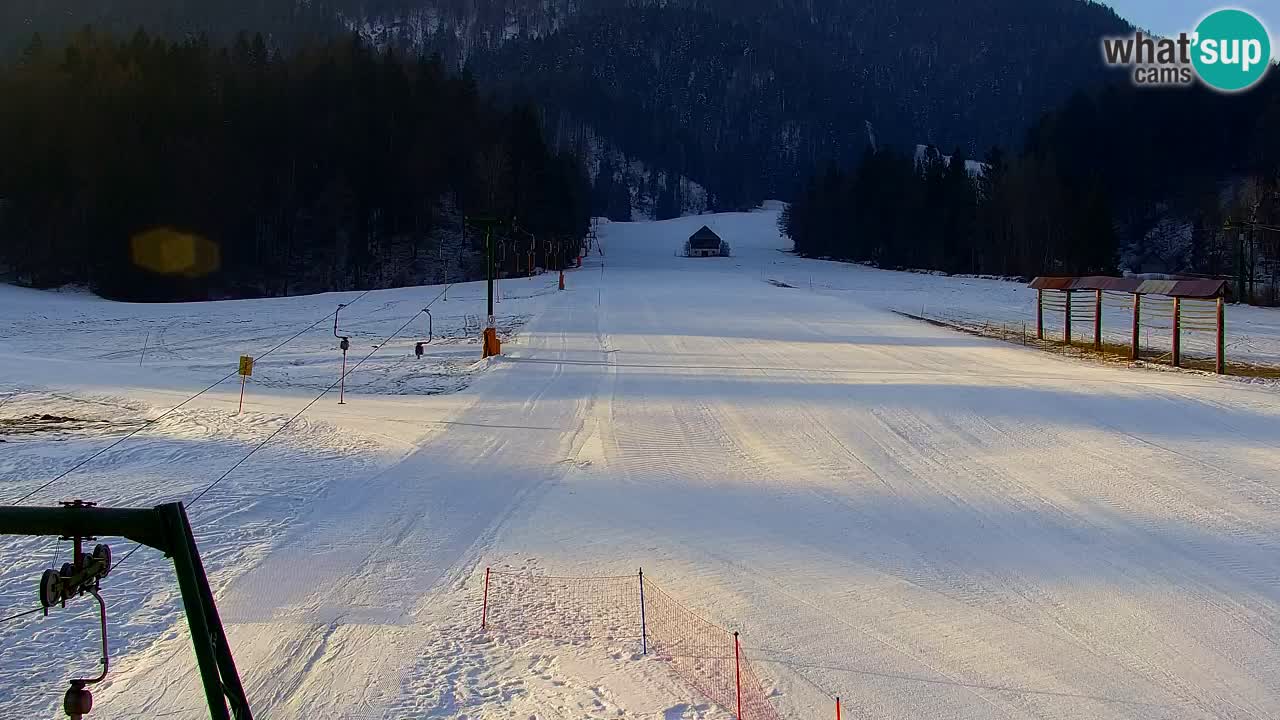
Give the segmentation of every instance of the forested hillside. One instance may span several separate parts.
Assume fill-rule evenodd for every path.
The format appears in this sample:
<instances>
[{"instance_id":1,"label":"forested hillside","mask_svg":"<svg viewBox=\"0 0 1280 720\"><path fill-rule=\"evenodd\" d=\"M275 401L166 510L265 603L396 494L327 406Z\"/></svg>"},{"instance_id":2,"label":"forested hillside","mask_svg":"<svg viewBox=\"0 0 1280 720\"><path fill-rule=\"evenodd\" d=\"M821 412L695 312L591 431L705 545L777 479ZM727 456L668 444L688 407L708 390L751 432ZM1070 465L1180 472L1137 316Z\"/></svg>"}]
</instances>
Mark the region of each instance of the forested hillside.
<instances>
[{"instance_id":1,"label":"forested hillside","mask_svg":"<svg viewBox=\"0 0 1280 720\"><path fill-rule=\"evenodd\" d=\"M853 164L836 164L814 177L782 221L801 254L871 262L889 267L927 268L952 272L1021 275L1131 272L1196 273L1234 278L1237 297L1274 305L1280 298L1280 76L1274 69L1261 84L1242 94L1226 95L1199 88L1162 90L1115 85L1094 93L1078 93L1060 109L1043 116L1019 147L987 151L983 173L967 173L932 150L919 163L910 153L885 147Z\"/></svg>"},{"instance_id":2,"label":"forested hillside","mask_svg":"<svg viewBox=\"0 0 1280 720\"><path fill-rule=\"evenodd\" d=\"M477 275L469 246L459 245L462 213L513 218L527 231L575 243L586 232L590 186L577 158L547 148L535 109L523 106L500 110L481 98L471 77L450 74L441 61L373 49L357 37L272 52L262 37L240 37L226 48L200 37L174 43L139 32L126 41L84 30L64 50L33 42L17 62L0 72L0 248L0 258L22 282L42 286L85 281L107 296L144 299L263 295L396 285ZM162 275L140 267L139 253L167 236L197 259Z\"/></svg>"},{"instance_id":3,"label":"forested hillside","mask_svg":"<svg viewBox=\"0 0 1280 720\"><path fill-rule=\"evenodd\" d=\"M498 51L473 57L477 78L516 97L540 97L552 112L566 112L591 127L602 129L627 153L705 184L718 198L720 207L744 207L768 197L794 198L808 173L830 158L845 163L856 158L868 142L868 123L879 141L900 144L923 142L977 149L1019 139L1040 114L1060 104L1073 90L1100 82L1107 76L1098 61L1097 38L1121 31L1126 25L1103 6L1074 2L953 4L934 2L831 2L819 7L748 2L628 7L586 16L550 35L508 43Z\"/></svg>"},{"instance_id":4,"label":"forested hillside","mask_svg":"<svg viewBox=\"0 0 1280 720\"><path fill-rule=\"evenodd\" d=\"M483 93L495 92L503 103L534 99L557 147L592 155L593 179L605 154L614 170L634 162L645 165L644 174L618 172L605 182L625 183L638 207L671 206L675 177L689 178L709 190L711 208L746 207L766 198L794 198L808 175L829 159L849 164L864 150L870 130L884 143L962 146L972 155L991 145L1016 143L1042 113L1061 104L1076 89L1093 86L1108 76L1099 59L1099 37L1125 31L1129 26L1104 5L1076 0L997 0L961 4L946 0L830 0L822 3L767 0L503 0L268 0L156 4L149 0L49 0L35 5L25 0L0 0L0 24L12 49L24 45L33 30L65 33L86 22L125 33L140 25L171 38L206 32L216 43L242 28L262 29L269 47L290 49L318 34L355 31L374 47L394 47L408 54L439 52L448 68L470 67ZM596 213L609 210L597 199Z\"/></svg>"}]
</instances>

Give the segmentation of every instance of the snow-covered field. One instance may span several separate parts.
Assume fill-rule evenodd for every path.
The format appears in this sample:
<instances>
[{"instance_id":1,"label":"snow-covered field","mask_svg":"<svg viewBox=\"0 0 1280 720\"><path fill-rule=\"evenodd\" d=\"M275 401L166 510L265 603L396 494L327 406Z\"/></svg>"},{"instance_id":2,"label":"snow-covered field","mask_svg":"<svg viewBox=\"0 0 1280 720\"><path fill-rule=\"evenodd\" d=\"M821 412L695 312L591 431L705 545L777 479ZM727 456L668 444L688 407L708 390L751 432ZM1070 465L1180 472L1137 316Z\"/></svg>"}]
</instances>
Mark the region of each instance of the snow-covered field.
<instances>
[{"instance_id":1,"label":"snow-covered field","mask_svg":"<svg viewBox=\"0 0 1280 720\"><path fill-rule=\"evenodd\" d=\"M1036 292L1020 282L1001 279L904 272L885 272L856 264L816 261L788 257L772 260L760 268L760 276L816 293L851 296L856 302L980 330L985 324L1000 325L1012 331L1024 328L1033 336L1036 328ZM1228 360L1280 368L1280 310L1230 303L1225 310ZM1142 348L1169 352L1172 336L1171 299L1150 295L1144 302ZM1125 299L1108 295L1104 302L1103 328L1105 341L1127 347L1131 340L1132 310ZM1211 359L1215 353L1214 333L1183 329L1183 348L1187 355ZM1092 339L1093 297L1076 296L1088 305L1081 311L1091 319L1076 326L1077 338ZM1062 339L1063 318L1060 313L1045 311L1045 325L1052 338ZM1191 301L1204 303L1201 308L1210 308L1208 301Z\"/></svg>"},{"instance_id":2,"label":"snow-covered field","mask_svg":"<svg viewBox=\"0 0 1280 720\"><path fill-rule=\"evenodd\" d=\"M482 283L455 287L432 308L438 339L415 361L411 335L391 341L352 376L346 406L329 394L200 500L190 513L250 699L259 718L730 718L652 660L622 643L578 643L478 630L479 588L487 565L559 575L631 575L642 564L674 598L740 636L783 717L830 717L838 694L849 718L1260 718L1280 716L1280 399L1275 387L1076 361L912 321L891 311L1033 319L1030 292L1012 283L887 272L784 255L772 211L602 226L603 248L556 293L549 277L503 281L504 359L479 364L474 318L483 316ZM0 501L10 502L229 372L238 356L272 348L358 293L196 305L122 305L85 296L0 289ZM336 379L341 360L329 320L260 362L241 416L235 414L239 385L231 379L32 498L38 504L76 497L121 507L192 498ZM112 616L113 669L92 718L201 717L202 698L174 584L162 557L140 551L103 583ZM0 625L0 718L55 718L67 678L95 670L93 603L81 600L43 620L36 615ZM340 315L358 359L441 291L441 287L369 292ZM52 539L0 539L0 618L35 605L35 581L57 552ZM1232 307L1230 327L1261 358L1280 357L1280 314ZM681 259L672 253L704 222L733 244L733 259Z\"/></svg>"}]
</instances>

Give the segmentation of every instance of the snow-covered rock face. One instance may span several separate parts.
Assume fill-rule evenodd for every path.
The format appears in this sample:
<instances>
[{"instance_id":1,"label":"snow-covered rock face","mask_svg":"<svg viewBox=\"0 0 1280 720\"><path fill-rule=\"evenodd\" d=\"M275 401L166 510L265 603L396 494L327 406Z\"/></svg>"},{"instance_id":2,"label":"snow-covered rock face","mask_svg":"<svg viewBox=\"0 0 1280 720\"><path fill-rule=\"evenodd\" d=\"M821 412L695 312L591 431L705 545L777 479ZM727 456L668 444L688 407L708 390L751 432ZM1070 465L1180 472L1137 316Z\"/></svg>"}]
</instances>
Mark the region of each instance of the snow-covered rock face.
<instances>
[{"instance_id":1,"label":"snow-covered rock face","mask_svg":"<svg viewBox=\"0 0 1280 720\"><path fill-rule=\"evenodd\" d=\"M339 330L352 336L354 358L381 347L348 379L346 405L325 394L189 510L254 713L275 719L485 717L731 718L734 709L717 707L640 650L638 616L609 639L576 642L554 636L560 619L621 604L570 592L516 598L538 614L535 632L478 629L485 568L559 576L645 576L708 622L737 630L767 697L782 717L824 717L839 694L848 717L991 718L1265 717L1277 705L1275 579L1280 573L1276 390L1204 376L1089 364L908 319L893 311L1008 324L1035 319L1034 292L1015 282L901 273L795 257L776 229L779 207L654 222L597 222L599 244L559 292L551 277L502 282L495 312L505 355L478 365L482 283L456 286L432 306L437 334L421 361L412 352L425 323L383 341L443 288L374 290L342 311ZM147 306L0 285L0 503L11 501L135 428L147 428L32 499L40 505L75 496L121 507L190 499L306 407L342 368L331 324L323 322L258 363L240 415L237 384L217 387L160 421L146 424L236 367L237 356L275 346L356 294ZM113 622L111 684L95 690L95 718L199 718L204 702L169 565L159 554L140 551L103 583ZM96 630L83 598L65 610L0 624L0 718L54 717L68 678L94 667ZM34 581L56 556L54 540L0 537L0 604L4 616L35 605ZM1280 359L1280 321L1275 310L1229 308L1229 352ZM731 258L676 258L675 249L704 224L734 246ZM459 392L427 394L449 358L467 383ZM131 544L107 537L120 557Z\"/></svg>"},{"instance_id":2,"label":"snow-covered rock face","mask_svg":"<svg viewBox=\"0 0 1280 720\"><path fill-rule=\"evenodd\" d=\"M507 0L501 3L489 3L473 0L454 2L445 1L438 2L406 3L403 8L368 12L352 12L340 13L341 20L348 30L358 33L374 46L387 46L423 48L443 48L446 60L453 66L463 66L474 51L493 50L514 39L543 37L560 29L568 19L579 12L581 3L574 0Z\"/></svg>"},{"instance_id":3,"label":"snow-covered rock face","mask_svg":"<svg viewBox=\"0 0 1280 720\"><path fill-rule=\"evenodd\" d=\"M664 192L674 192L679 215L697 215L709 211L713 199L703 186L690 178L651 167L643 161L630 157L605 138L589 127L584 137L574 139L552 136L553 145L572 145L581 155L593 184L599 184L601 171L609 171L614 182L625 185L630 196L633 220L658 220Z\"/></svg>"},{"instance_id":4,"label":"snow-covered rock face","mask_svg":"<svg viewBox=\"0 0 1280 720\"><path fill-rule=\"evenodd\" d=\"M1121 265L1124 270L1131 273L1179 273L1192 265L1191 258L1194 224L1181 219L1167 216L1158 221L1145 235L1140 241L1125 248L1121 256Z\"/></svg>"},{"instance_id":5,"label":"snow-covered rock face","mask_svg":"<svg viewBox=\"0 0 1280 720\"><path fill-rule=\"evenodd\" d=\"M946 167L950 166L952 156L940 154L937 148L929 145L921 144L917 144L915 151L915 161L918 165L924 162L929 158L931 153L936 153ZM980 177L985 173L988 167L985 163L971 159L965 161L966 170L971 177Z\"/></svg>"}]
</instances>

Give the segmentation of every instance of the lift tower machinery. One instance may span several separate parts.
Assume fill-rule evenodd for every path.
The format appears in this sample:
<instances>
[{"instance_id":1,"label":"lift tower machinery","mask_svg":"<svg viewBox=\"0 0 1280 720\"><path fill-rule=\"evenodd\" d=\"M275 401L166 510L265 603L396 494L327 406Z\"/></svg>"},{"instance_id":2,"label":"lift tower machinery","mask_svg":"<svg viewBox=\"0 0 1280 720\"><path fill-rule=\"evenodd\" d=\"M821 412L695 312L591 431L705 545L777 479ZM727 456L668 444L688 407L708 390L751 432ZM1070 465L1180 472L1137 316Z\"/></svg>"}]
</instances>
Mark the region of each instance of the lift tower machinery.
<instances>
[{"instance_id":1,"label":"lift tower machinery","mask_svg":"<svg viewBox=\"0 0 1280 720\"><path fill-rule=\"evenodd\" d=\"M160 551L172 559L191 636L211 720L252 720L252 716L182 502L165 504L148 509L103 508L78 500L62 503L60 507L0 507L0 535L55 536L74 542L73 559L58 570L46 570L39 580L39 598L44 613L84 594L92 595L99 603L103 646L102 673L95 679L72 679L64 697L64 709L71 720L80 720L92 710L92 695L87 687L105 679L108 670L107 609L101 594L101 582L114 570L109 546L99 543L90 554L83 552L83 543L102 536L122 537Z\"/></svg>"}]
</instances>

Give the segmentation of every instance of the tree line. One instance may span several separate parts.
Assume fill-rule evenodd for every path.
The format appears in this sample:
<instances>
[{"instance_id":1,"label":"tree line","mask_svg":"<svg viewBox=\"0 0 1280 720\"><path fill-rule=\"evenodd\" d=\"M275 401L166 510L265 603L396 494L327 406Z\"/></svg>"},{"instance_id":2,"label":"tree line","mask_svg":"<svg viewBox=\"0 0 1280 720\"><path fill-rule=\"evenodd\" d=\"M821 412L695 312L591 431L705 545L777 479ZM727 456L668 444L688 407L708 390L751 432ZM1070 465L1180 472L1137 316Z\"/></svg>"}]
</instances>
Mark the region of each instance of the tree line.
<instances>
[{"instance_id":1,"label":"tree line","mask_svg":"<svg viewBox=\"0 0 1280 720\"><path fill-rule=\"evenodd\" d=\"M1098 60L1097 38L1132 29L1106 5L1068 0L999 0L978 4L912 0L835 0L823 3L816 23L811 5L763 0L583 3L584 10L553 31L523 36L467 59L485 86L512 98L537 97L560 126L579 126L609 139L623 153L663 172L696 180L712 194L712 210L748 209L763 200L797 197L810 170L828 158L846 166L859 159L869 121L881 141L907 146L929 141L973 151L1019 138L1041 113L1065 101L1074 89L1102 82L1110 74Z\"/></svg>"},{"instance_id":2,"label":"tree line","mask_svg":"<svg viewBox=\"0 0 1280 720\"><path fill-rule=\"evenodd\" d=\"M40 287L84 282L106 296L134 299L240 297L412 284L439 278L441 262L463 278L481 275L479 233L465 230L462 215L498 218L574 252L589 224L590 182L576 156L551 151L544 139L539 110L527 104L501 108L481 95L472 76L449 73L440 59L372 48L355 35L299 45L288 52L270 49L263 36L242 33L226 46L216 46L202 35L174 43L139 32L124 40L85 28L60 49L48 48L37 35L14 63L0 69L0 262L20 281ZM177 270L163 274L139 257L139 238L179 238L164 252ZM201 263L181 262L194 237Z\"/></svg>"},{"instance_id":3,"label":"tree line","mask_svg":"<svg viewBox=\"0 0 1280 720\"><path fill-rule=\"evenodd\" d=\"M1063 102L1074 89L1102 81L1109 73L1098 59L1097 38L1133 30L1106 4L1076 0L990 0L976 4L941 0L825 0L820 6L771 0L433 0L230 0L210 3L157 3L153 0L61 0L54 2L0 0L0 59L10 56L36 29L63 39L85 23L126 34L140 26L172 40L207 31L215 44L226 43L240 27L261 29L269 46L291 52L319 38L357 28L369 42L413 54L439 52L447 69L470 68L482 86L508 102L534 101L543 112L553 146L591 157L592 177L612 168L594 194L595 213L625 219L633 206L653 215L668 215L673 208L746 209L765 199L791 199L800 193L811 170L830 157L845 167L857 161L869 121L882 142L908 146L927 141L976 153L992 144L1011 145L1042 112ZM613 167L598 167L605 153L623 156ZM696 197L686 191L690 180L700 186Z\"/></svg>"},{"instance_id":4,"label":"tree line","mask_svg":"<svg viewBox=\"0 0 1280 720\"><path fill-rule=\"evenodd\" d=\"M1192 88L1151 89L1109 85L1090 93L1078 92L1058 109L1041 117L1016 153L994 147L975 163L958 147L949 159L933 147L910 151L892 147L867 148L852 169L834 163L812 177L779 221L801 255L872 263L884 267L1010 276L1112 274L1120 272L1185 273L1233 278L1241 299L1275 304L1280 296L1280 233L1266 229L1280 226L1280 73L1273 72L1251 91L1233 96Z\"/></svg>"}]
</instances>

